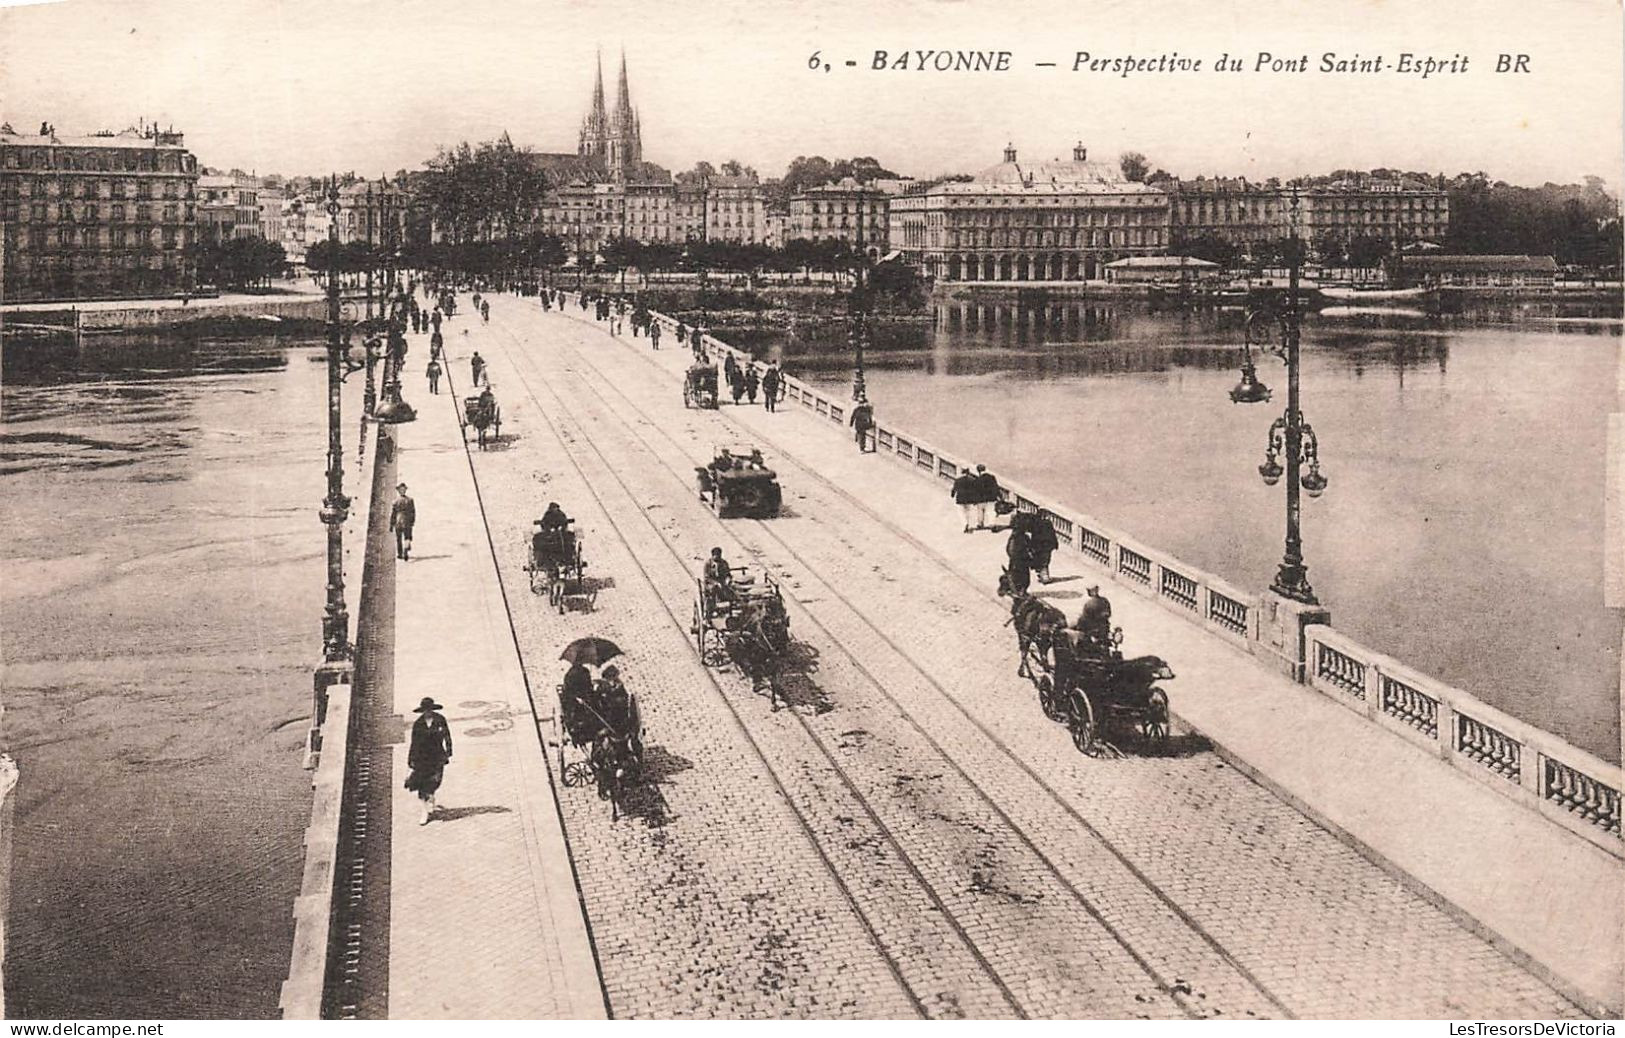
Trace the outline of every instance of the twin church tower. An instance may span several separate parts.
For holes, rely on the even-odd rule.
[[[578,154],[600,160],[611,176],[617,179],[623,178],[628,169],[643,160],[639,117],[630,102],[625,53],[623,49],[620,66],[617,101],[613,112],[606,111],[601,55],[598,59],[596,78],[590,113],[584,118],[579,137]]]

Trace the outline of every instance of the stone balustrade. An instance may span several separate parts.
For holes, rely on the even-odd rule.
[[[1307,683],[1376,723],[1428,750],[1476,779],[1529,804],[1551,820],[1617,856],[1625,857],[1621,842],[1622,770],[1541,730],[1509,716],[1469,694],[1421,674],[1322,625],[1308,626]]]
[[[1466,773],[1526,803],[1562,827],[1615,856],[1625,858],[1621,832],[1621,769],[1503,713],[1468,694],[1418,673],[1339,634],[1326,624],[1309,622],[1295,651],[1302,663],[1301,680],[1390,731],[1425,748]],[[1079,511],[1063,507],[1017,484],[1004,484],[1001,496],[1018,510],[1038,514],[1053,525],[1061,544],[1127,587],[1248,652],[1268,657],[1263,627],[1265,596],[1242,590],[1209,573],[1142,544]],[[872,431],[876,452],[949,483],[970,465],[890,425],[880,423]],[[846,429],[848,405],[793,378],[785,378],[785,400]],[[702,340],[713,358],[731,354],[741,366],[756,363],[750,354],[705,334]],[[653,318],[673,332],[678,321],[656,312]]]

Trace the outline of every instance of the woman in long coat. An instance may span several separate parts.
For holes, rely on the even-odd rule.
[[[1012,519],[1007,549],[1009,579],[1012,590],[1018,593],[1026,593],[1030,586],[1032,559],[1032,544],[1028,529],[1028,517],[1026,513],[1017,513]]]
[[[417,794],[423,807],[420,825],[426,825],[437,808],[435,800],[436,793],[442,782],[445,765],[452,757],[453,748],[448,721],[437,711],[444,709],[430,697],[424,697],[415,711],[419,716],[412,728],[407,762],[410,772],[405,782],[405,788]]]

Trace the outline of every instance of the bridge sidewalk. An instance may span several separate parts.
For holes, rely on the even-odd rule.
[[[418,505],[412,560],[397,564],[395,703],[404,734],[394,751],[389,994],[391,1019],[604,1018],[602,991],[543,749],[489,546],[480,500],[459,433],[455,393],[421,397],[419,420],[399,428],[399,473]],[[440,795],[440,812],[423,826],[417,797],[404,789],[409,726],[424,695],[443,703],[455,744]]]
[[[1617,1016],[1625,999],[1625,869],[1618,860],[1315,692],[1278,675],[1255,659],[1152,603],[1062,549],[1053,560],[1051,602],[1075,617],[1086,582],[1099,582],[1126,634],[1124,652],[1161,654],[1179,676],[1169,689],[1177,719],[1209,739],[1226,759],[1434,902],[1465,917],[1483,936],[1595,1011]],[[992,592],[1004,558],[1004,534],[965,533],[946,484],[922,475],[904,477],[905,466],[876,454],[858,455],[849,432],[787,400],[775,414],[755,405],[723,408],[769,451],[787,453],[818,472],[953,568]],[[672,375],[673,391],[692,354],[674,343],[654,353],[645,338],[624,336],[619,341]],[[567,309],[573,319],[604,334],[601,326]]]

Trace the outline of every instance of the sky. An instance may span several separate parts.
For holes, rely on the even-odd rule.
[[[1596,173],[1617,191],[1623,179],[1621,6],[1613,0],[1097,0],[1090,2],[955,0],[543,0],[539,2],[326,0],[70,0],[0,10],[0,116],[27,134],[49,119],[62,134],[121,128],[143,117],[175,126],[204,165],[288,174],[354,170],[367,175],[419,167],[442,144],[490,139],[505,130],[522,146],[571,152],[590,98],[595,52],[602,51],[610,103],[623,47],[648,159],[674,169],[732,158],[777,176],[795,155],[869,155],[905,175],[971,172],[997,162],[1008,141],[1025,160],[1064,157],[1080,141],[1096,159],[1135,149],[1174,175],[1288,176],[1344,168],[1392,167],[1453,173],[1478,170],[1515,183],[1569,182]],[[1008,72],[873,69],[875,51],[1010,51]],[[1096,58],[1178,56],[1203,62],[1195,72],[1072,71],[1079,51]],[[1467,72],[1423,76],[1395,71],[1404,54],[1468,59]],[[1378,73],[1319,72],[1325,53],[1385,62]],[[1259,53],[1309,60],[1309,71],[1255,72]],[[1528,73],[1495,73],[1498,54],[1529,54]],[[1221,53],[1242,59],[1241,73],[1212,70]]]

